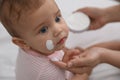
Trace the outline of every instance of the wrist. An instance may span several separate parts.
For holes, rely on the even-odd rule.
[[[105,48],[93,46],[86,49],[90,50],[88,49],[90,49],[97,52],[95,53],[98,55],[97,59],[97,63],[100,64],[101,63],[105,63],[105,59],[106,53],[105,55],[106,51]]]
[[[106,24],[112,22],[110,11],[106,8],[107,9],[103,9],[103,15],[102,19],[104,20],[104,24]]]
[[[111,54],[111,50],[104,48],[101,50],[100,59],[101,63],[109,63],[108,59],[109,55],[110,52]]]
[[[117,6],[113,6],[108,8],[103,9],[104,14],[104,18],[103,16],[105,23],[108,23],[120,21],[120,5],[115,5]]]

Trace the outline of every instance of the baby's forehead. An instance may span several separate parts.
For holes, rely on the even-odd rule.
[[[21,32],[25,31],[30,28],[32,28],[30,27],[35,25],[31,24],[33,20],[30,19],[32,19],[31,16],[34,12],[38,10],[41,6],[47,2],[53,3],[54,1],[55,0],[51,0],[51,2],[48,0],[49,1],[45,0],[12,0],[15,1],[20,1],[19,4],[14,3],[16,4],[9,4],[9,5],[7,4],[3,7],[7,7],[7,9],[4,8],[3,11],[3,15],[6,17],[2,17],[7,19],[7,21],[4,21],[4,22],[6,26],[4,27],[8,28],[9,32],[8,30],[9,33],[16,32]],[[11,23],[10,25],[6,23]],[[8,27],[11,25],[13,27]],[[28,2],[29,1],[31,2]],[[22,4],[23,3],[25,4]],[[10,29],[11,28],[13,29]]]
[[[43,1],[45,2],[45,0],[35,0],[35,1],[40,1],[39,4],[30,3],[30,4],[28,3],[29,5],[26,4],[26,7],[23,7],[22,4],[21,7],[18,8],[18,10],[15,10],[14,8],[13,9],[11,9],[11,12],[9,17],[10,17],[13,24],[17,24],[17,25],[22,27],[24,24],[29,24],[30,22],[27,23],[26,21],[30,21],[31,18],[30,17],[35,11],[37,11],[42,5],[43,4]],[[34,0],[30,0],[30,1],[34,1]],[[30,5],[32,5],[30,6]],[[24,26],[25,27],[25,26]],[[27,28],[27,27],[26,27]]]

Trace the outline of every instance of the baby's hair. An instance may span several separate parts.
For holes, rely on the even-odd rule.
[[[3,0],[0,0],[0,6],[1,4]]]
[[[115,0],[119,2],[120,2],[120,0]]]
[[[17,23],[20,19],[23,14],[28,14],[29,12],[29,14],[33,12],[35,10],[39,8],[45,1],[46,0],[0,0],[0,20],[3,25],[11,36],[16,37],[20,37],[20,36],[14,28],[18,26],[14,26],[15,21]]]

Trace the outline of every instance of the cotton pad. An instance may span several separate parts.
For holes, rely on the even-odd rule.
[[[76,12],[72,14],[66,19],[65,19],[67,24],[69,28],[72,32],[81,32],[87,30],[90,24],[90,20],[88,16],[85,14],[81,12]]]
[[[54,45],[52,40],[47,40],[46,42],[46,46],[48,50],[50,50],[54,49]]]

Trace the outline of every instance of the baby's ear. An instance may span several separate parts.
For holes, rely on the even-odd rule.
[[[30,46],[27,45],[24,40],[16,37],[13,37],[12,40],[12,42],[18,46],[23,49],[30,49]]]

